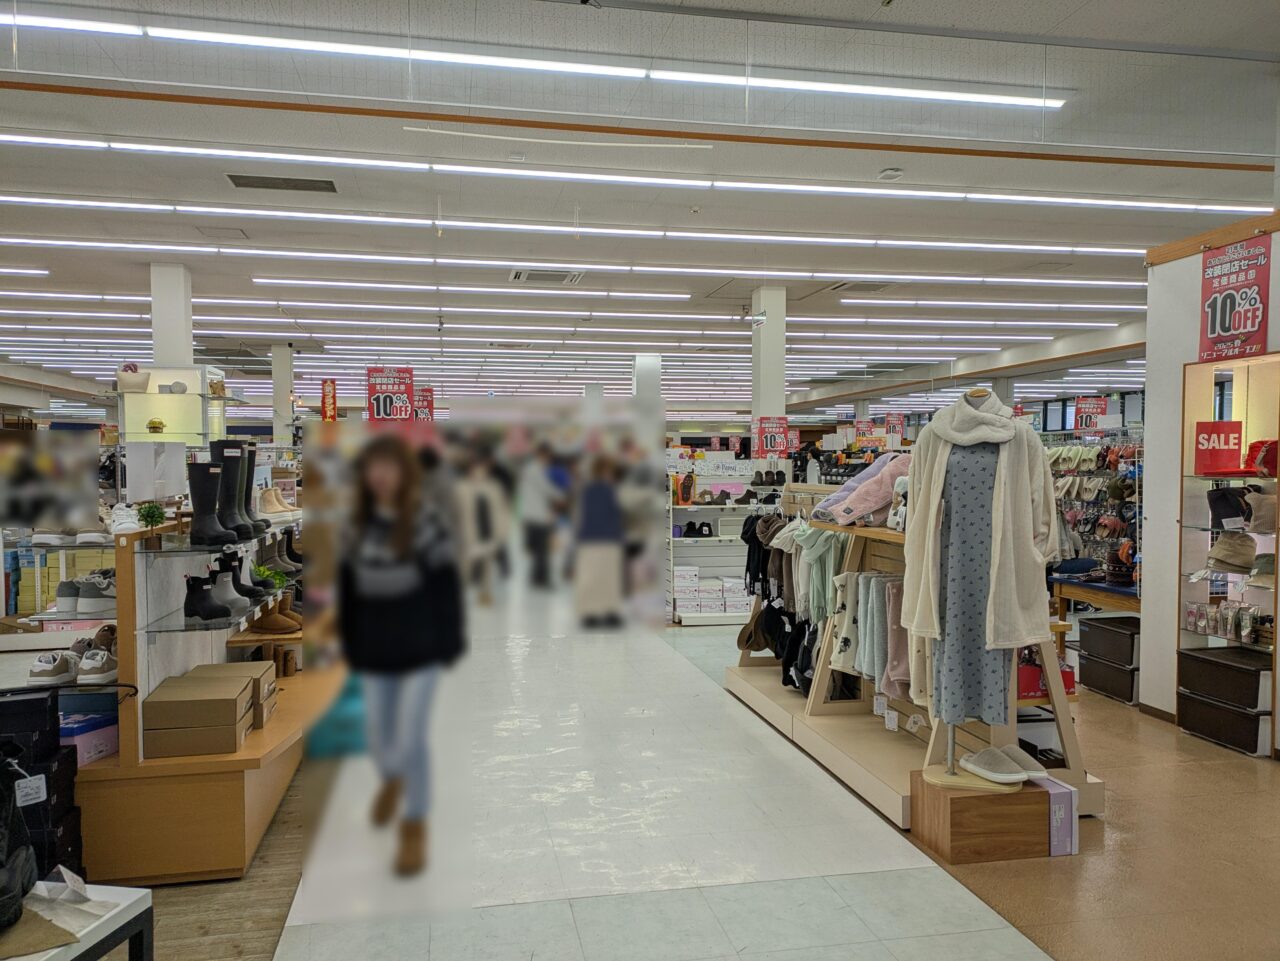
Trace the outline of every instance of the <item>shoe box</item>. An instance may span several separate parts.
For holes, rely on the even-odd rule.
[[[273,661],[243,661],[218,664],[205,664],[196,666],[185,676],[223,676],[244,677],[250,679],[253,688],[252,707],[254,714],[254,729],[262,729],[276,709],[277,703],[276,668]]]
[[[69,746],[60,749],[50,761],[22,766],[21,772],[8,766],[6,773],[11,783],[27,778],[44,777],[45,798],[19,807],[29,831],[52,830],[75,805],[75,783],[78,766],[75,749]]]
[[[48,762],[57,753],[59,746],[59,728],[58,695],[55,687],[0,696],[0,745],[13,744],[19,749],[15,759],[20,766]]]
[[[83,878],[84,872],[82,863],[83,851],[80,808],[73,806],[67,810],[53,826],[29,831],[32,845],[36,855],[38,878],[45,878],[59,865],[65,866]]]
[[[1137,703],[1139,695],[1140,618],[1132,616],[1080,618],[1079,625],[1080,683],[1087,688],[1130,704]]]
[[[146,758],[231,753],[238,751],[254,722],[253,700],[254,680],[250,677],[230,675],[188,675],[168,678],[156,687],[143,703],[143,753]]]
[[[1237,646],[1183,650],[1178,651],[1177,723],[1186,731],[1251,755],[1265,756],[1271,754],[1272,694],[1272,661],[1270,653]]]
[[[106,713],[62,714],[60,726],[60,744],[72,748],[76,751],[79,766],[85,766],[103,758],[119,754],[119,732],[118,713]]]

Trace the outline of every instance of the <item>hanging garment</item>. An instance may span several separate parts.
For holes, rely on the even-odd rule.
[[[766,599],[772,599],[774,595],[771,586],[768,574],[768,568],[771,552],[770,546],[775,535],[786,523],[781,517],[770,514],[759,517],[753,532],[760,548],[751,557],[753,564],[750,577],[754,592]]]
[[[907,631],[900,625],[902,592],[903,586],[900,579],[886,584],[886,618],[888,627],[885,670],[880,680],[879,689],[888,696],[904,700],[910,699],[910,663]]]
[[[835,609],[835,591],[833,580],[835,565],[835,555],[837,548],[843,549],[844,537],[836,532],[810,527],[796,534],[796,540],[803,550],[803,560],[808,568],[809,590],[808,619],[815,623],[823,621]]]
[[[990,590],[993,512],[990,506],[996,483],[1001,446],[991,442],[951,448],[943,487],[938,609],[941,617],[940,635],[934,642],[934,715],[947,724],[960,724],[975,718],[992,725],[1006,724],[1012,650],[988,648],[986,641],[987,609]]]
[[[838,575],[833,579],[836,590],[836,608],[834,612],[834,640],[830,662],[832,669],[851,674],[855,668],[857,653],[857,587],[859,575],[857,572],[845,572]]]
[[[1013,648],[1050,640],[1047,592],[1044,575],[1045,565],[1057,559],[1058,550],[1053,482],[1040,439],[1027,423],[1012,418],[1012,412],[992,394],[975,407],[968,396],[936,413],[914,444],[905,550],[906,566],[903,601],[903,625],[914,634],[933,639],[941,636],[940,595],[941,514],[950,453],[955,448],[990,442],[998,446],[989,516],[992,540],[987,571],[984,639],[986,648]]]
[[[887,588],[891,583],[900,583],[900,578],[895,575],[876,573],[863,574],[866,584],[866,608],[860,607],[860,640],[857,661],[858,672],[867,678],[872,687],[878,690],[887,662],[888,631]]]
[[[755,529],[760,519],[758,515],[748,515],[744,520],[739,537],[747,547],[747,555],[744,568],[744,590],[749,594],[757,593],[753,581],[753,572],[758,566],[758,553],[764,549],[755,534]]]
[[[807,524],[793,535],[793,547],[792,561],[795,601],[795,612],[798,619],[803,620],[810,620],[810,593],[811,567],[806,559],[806,552],[803,546],[801,534],[810,529]]]
[[[781,552],[781,568],[782,588],[781,592],[785,609],[794,612],[796,608],[794,571],[795,566],[794,561],[797,550],[795,539],[796,532],[806,526],[805,521],[796,517],[774,536],[772,544],[773,550]]]

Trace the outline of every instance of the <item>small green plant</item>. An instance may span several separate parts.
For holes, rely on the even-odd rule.
[[[139,522],[144,524],[149,530],[164,523],[166,519],[164,508],[160,504],[153,502],[149,502],[142,505],[138,508],[138,514]]]
[[[273,582],[278,589],[285,587],[288,581],[287,575],[283,572],[274,570],[262,565],[255,564],[253,570],[254,576],[258,578],[267,579]]]

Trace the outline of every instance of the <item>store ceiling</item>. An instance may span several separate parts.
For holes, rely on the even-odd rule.
[[[729,120],[722,89],[678,86],[657,126],[689,132],[677,138],[329,112],[326,103],[607,125],[653,105],[653,91],[623,97],[610,80],[471,66],[401,79],[416,99],[351,100],[363,81],[380,90],[393,66],[377,60],[202,44],[116,50],[117,37],[23,30],[0,78],[266,101],[304,86],[315,113],[0,89],[4,133],[202,149],[247,150],[347,158],[333,164],[0,143],[4,172],[0,234],[12,239],[205,246],[225,252],[123,250],[0,243],[0,265],[48,268],[47,278],[0,276],[0,323],[32,328],[0,331],[0,352],[104,375],[121,351],[147,327],[147,303],[28,297],[12,292],[146,295],[150,261],[189,263],[196,298],[263,301],[196,305],[197,345],[257,393],[271,343],[291,339],[298,348],[303,397],[312,398],[319,374],[339,371],[344,391],[357,390],[364,362],[413,360],[445,397],[488,393],[573,393],[594,379],[618,394],[629,390],[628,356],[662,351],[671,406],[707,400],[740,406],[749,398],[749,294],[763,282],[789,287],[788,382],[794,390],[840,377],[871,376],[1041,338],[1046,347],[1089,324],[1119,324],[1143,315],[1141,254],[928,247],[935,243],[1141,249],[1241,218],[1241,212],[1098,208],[1025,202],[859,196],[530,178],[531,170],[574,177],[620,176],[1066,197],[1270,206],[1270,172],[923,153],[915,148],[941,144],[982,152],[1030,149],[1014,136],[1038,109],[911,102],[910,123],[893,125],[907,107],[791,92],[769,108]],[[509,48],[552,48],[551,30],[570,37],[576,58],[691,56],[702,40],[709,63],[723,64],[733,53],[713,19],[510,2],[430,4],[436,38],[470,40],[487,28]],[[1234,149],[1211,155],[1174,151],[1212,140],[1214,130],[1197,97],[1184,90],[1159,94],[1167,117],[1196,116],[1173,132],[1146,119],[1129,133],[1146,149],[1106,150],[1125,157],[1258,164],[1249,137],[1216,140]],[[1132,110],[1112,61],[1094,86],[1082,61],[1072,61],[1073,79],[1055,123],[1080,141],[1100,143]],[[801,127],[822,141],[878,141],[921,127],[987,134],[961,139],[911,139],[887,150],[698,139],[707,133],[795,137]],[[911,82],[939,89],[994,90],[983,63],[940,60]],[[586,268],[573,287],[516,283],[511,263],[561,263]],[[329,179],[333,192],[237,189],[228,175]],[[369,162],[388,161],[497,167],[497,175],[371,168]],[[489,288],[446,291],[255,283],[255,279]],[[593,229],[753,234],[752,239],[588,234]],[[306,4],[307,23],[340,26],[351,4]],[[230,212],[85,208],[91,202],[237,208]],[[761,278],[762,270],[934,277]],[[876,125],[856,133],[830,112],[834,99]],[[495,265],[377,262],[371,256],[503,261]],[[168,79],[181,64],[199,88],[137,82]],[[432,222],[406,225],[352,221],[350,215],[413,218]],[[1033,279],[1122,282],[1131,286],[1013,283]],[[263,213],[346,215],[344,220],[266,218]],[[1002,91],[1029,75],[1011,68],[999,76]],[[320,260],[298,255],[318,251],[365,256]],[[850,238],[917,246],[855,247]],[[289,8],[273,3],[271,19],[288,24]],[[1170,63],[1159,61],[1146,78],[1169,77]],[[793,53],[812,62],[807,32]],[[270,35],[311,36],[300,28],[276,27]],[[34,199],[70,201],[66,207],[18,203]],[[128,18],[105,8],[76,15]],[[646,296],[586,297],[571,290]],[[404,25],[371,18],[385,34]],[[827,46],[849,32],[826,30]]]

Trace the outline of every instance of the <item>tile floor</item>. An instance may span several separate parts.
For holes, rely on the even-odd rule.
[[[473,625],[473,653],[440,693],[432,744],[469,709],[471,790],[466,802],[443,790],[461,756],[436,759],[437,809],[433,814],[433,868],[423,880],[398,884],[387,876],[393,841],[365,824],[372,774],[366,758],[345,761],[276,954],[276,961],[420,960],[443,961],[908,961],[927,958],[1020,961],[1047,957],[1007,922],[720,687],[720,676],[733,651],[725,628],[663,631],[634,627],[611,635],[578,632],[561,600],[516,595],[503,609],[480,613]],[[450,805],[474,826],[469,844],[465,832],[439,829]],[[440,914],[469,869],[468,901],[454,914]]]

